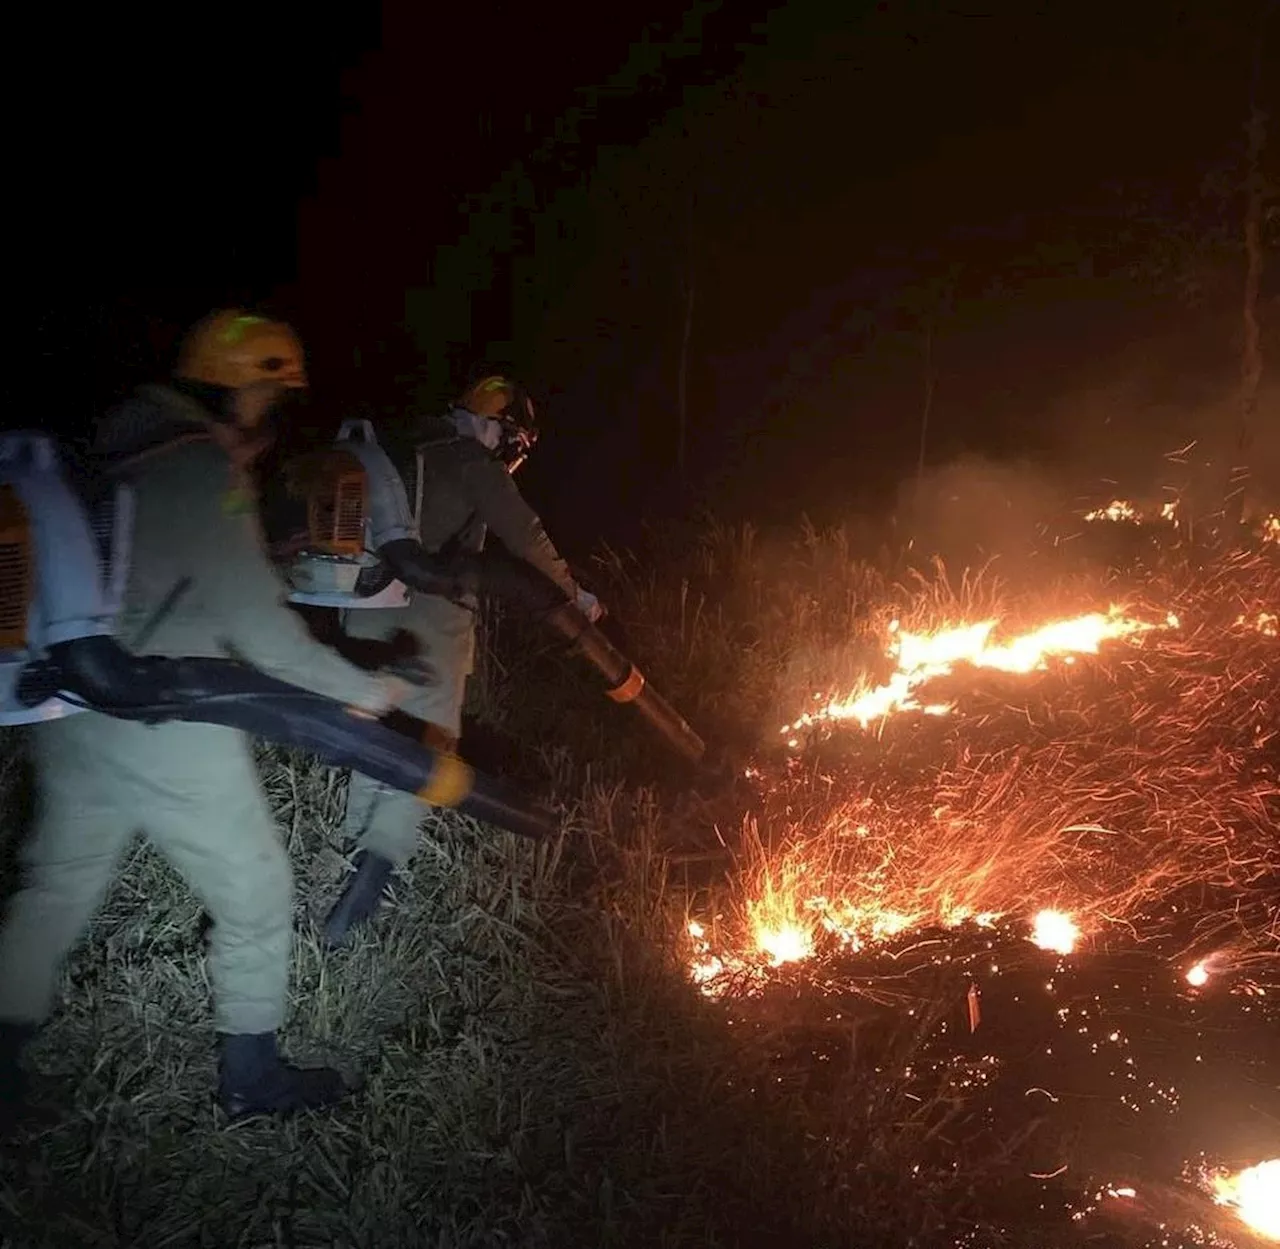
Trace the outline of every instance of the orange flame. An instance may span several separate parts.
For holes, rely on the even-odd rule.
[[[919,710],[929,714],[945,714],[953,709],[947,704],[922,705],[915,696],[920,687],[952,672],[959,664],[1021,675],[1045,668],[1051,658],[1064,657],[1068,663],[1078,654],[1096,654],[1105,641],[1130,637],[1160,627],[1127,617],[1115,605],[1107,612],[1097,612],[1057,621],[1003,642],[991,641],[996,620],[942,628],[929,633],[903,631],[896,620],[890,626],[891,641],[887,652],[897,665],[887,684],[859,692],[847,699],[834,701],[786,726],[781,731],[786,735],[821,721],[855,720],[863,727],[897,710]],[[1164,627],[1177,627],[1176,619],[1168,616]]]
[[[1132,503],[1118,499],[1105,506],[1086,513],[1084,519],[1091,522],[1102,521],[1134,521],[1139,519],[1139,513]]]
[[[717,979],[726,970],[722,960],[714,954],[702,924],[694,920],[689,920],[686,930],[694,950],[694,957],[690,965],[692,978],[697,985],[706,986]]]
[[[1212,1180],[1214,1199],[1218,1204],[1233,1208],[1242,1222],[1265,1239],[1280,1241],[1280,1158],[1264,1162],[1235,1174],[1219,1175]]]
[[[784,923],[776,927],[761,925],[756,928],[755,937],[758,948],[769,957],[770,964],[776,967],[791,962],[803,961],[813,953],[812,935],[798,924]]]
[[[1067,913],[1046,908],[1037,914],[1033,922],[1033,930],[1031,939],[1039,948],[1063,955],[1070,955],[1074,950],[1082,935],[1078,926],[1072,917]]]
[[[848,901],[833,902],[822,896],[805,898],[778,882],[765,881],[761,896],[747,903],[750,951],[733,952],[715,951],[703,925],[692,918],[685,923],[692,954],[687,964],[690,978],[706,996],[717,997],[725,990],[728,976],[757,975],[761,970],[801,962],[815,956],[818,940],[824,932],[834,937],[844,948],[857,952],[889,940],[929,922],[950,929],[969,924],[990,930],[1002,916],[995,912],[979,912],[950,902],[929,911],[900,912],[870,902],[861,906]]]
[[[1144,509],[1127,500],[1115,499],[1107,505],[1084,513],[1084,519],[1089,522],[1122,522],[1153,523],[1157,517],[1160,521],[1173,522],[1177,520],[1180,500],[1175,498],[1162,503],[1156,508]]]

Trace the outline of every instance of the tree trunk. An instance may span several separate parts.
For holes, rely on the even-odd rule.
[[[924,345],[924,384],[918,457],[916,490],[919,497],[923,488],[923,482],[927,444],[934,394],[933,351],[934,320],[932,314],[925,326]]]
[[[694,267],[694,243],[693,224],[694,196],[691,191],[688,202],[686,232],[686,255],[684,289],[684,313],[678,375],[678,431],[677,466],[680,479],[684,482],[686,475],[686,451],[688,424],[688,373],[691,335],[695,294]]]
[[[1229,477],[1225,510],[1227,523],[1242,524],[1245,518],[1246,490],[1256,421],[1258,397],[1263,368],[1260,328],[1257,309],[1263,264],[1262,224],[1265,190],[1262,160],[1266,136],[1266,119],[1260,104],[1260,85],[1263,33],[1261,27],[1255,45],[1247,139],[1246,198],[1244,220],[1244,237],[1246,264],[1243,303],[1243,331],[1239,420],[1236,448],[1236,460]]]

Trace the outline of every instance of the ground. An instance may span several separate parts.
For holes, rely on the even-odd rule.
[[[298,873],[297,968],[287,1046],[296,1057],[333,1060],[364,1081],[360,1094],[331,1115],[226,1128],[216,1114],[200,907],[157,857],[139,846],[68,969],[60,1008],[31,1058],[51,1121],[4,1154],[0,1222],[14,1246],[943,1246],[1253,1244],[1234,1207],[1212,1202],[1212,1176],[1280,1156],[1275,1066],[1275,772],[1269,761],[1272,635],[1257,619],[1280,575],[1269,548],[1195,567],[1184,553],[1152,560],[1144,538],[1020,588],[867,562],[838,533],[777,539],[713,528],[651,574],[612,555],[597,568],[621,640],[712,744],[709,767],[695,773],[667,756],[628,709],[606,703],[588,672],[507,614],[490,615],[472,710],[476,748],[562,809],[561,834],[537,845],[444,813],[428,818],[421,851],[367,938],[338,955],[317,947],[317,924],[346,871],[339,834],[344,778],[284,750],[262,751],[263,778]],[[895,714],[867,730],[820,714],[834,696],[888,679],[884,633],[998,617],[1004,626],[1102,609],[1121,591],[1152,632],[1040,672],[938,676],[952,715]],[[19,735],[12,735],[3,777],[10,845],[28,805]],[[1056,908],[1079,928],[1070,954],[1028,941],[1038,909]],[[1207,958],[1210,983],[1191,987],[1186,970]],[[803,709],[813,723],[779,733]]]

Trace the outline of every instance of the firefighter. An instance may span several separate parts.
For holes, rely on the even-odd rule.
[[[492,375],[471,384],[446,416],[428,419],[414,430],[422,476],[408,497],[420,499],[419,538],[428,554],[480,553],[489,531],[513,554],[527,561],[557,584],[593,623],[605,613],[595,596],[581,588],[512,478],[537,439],[533,406],[518,386],[504,376]],[[407,608],[351,610],[342,613],[346,636],[386,643],[406,633],[434,671],[434,683],[413,689],[400,708],[425,724],[424,740],[435,749],[452,750],[458,744],[467,678],[473,670],[477,602],[472,594],[451,598],[414,592]],[[326,921],[325,938],[330,947],[343,946],[352,930],[371,918],[394,868],[406,864],[416,851],[421,812],[411,795],[402,795],[359,774],[352,774],[345,819],[345,836],[355,845],[354,872]]]
[[[297,1068],[281,1060],[275,1039],[286,1013],[291,950],[292,872],[259,783],[248,738],[234,729],[199,723],[140,724],[86,712],[35,726],[33,739],[40,800],[33,834],[23,854],[23,883],[10,903],[0,935],[0,1098],[14,1114],[22,1091],[20,1050],[53,1008],[59,965],[98,907],[133,833],[143,833],[199,895],[212,921],[207,960],[219,1046],[219,1099],[229,1117],[313,1108],[332,1103],[347,1091],[340,1074],[328,1068]],[[366,673],[313,640],[284,602],[285,591],[265,553],[248,469],[269,440],[271,409],[289,392],[306,386],[302,346],[287,324],[228,310],[208,317],[189,333],[169,384],[144,387],[100,422],[96,450],[107,464],[130,479],[137,499],[129,581],[119,625],[120,639],[144,655],[235,656],[264,672],[347,704],[355,714],[374,718],[390,710],[408,687],[386,675]]]

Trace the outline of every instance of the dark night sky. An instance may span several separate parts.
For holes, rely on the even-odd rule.
[[[86,412],[163,361],[176,326],[227,299],[267,299],[297,319],[311,348],[316,421],[330,421],[361,399],[388,413],[446,397],[461,368],[486,354],[513,362],[546,397],[546,437],[527,475],[529,492],[570,547],[587,548],[597,531],[626,536],[634,518],[708,502],[761,516],[839,515],[879,501],[915,466],[926,311],[933,309],[937,387],[930,460],[971,452],[1081,463],[1102,439],[1142,462],[1156,439],[1198,424],[1230,388],[1238,280],[1238,179],[1257,3],[1173,3],[649,5],[643,17],[479,2],[450,12],[395,0],[328,18],[288,5],[121,19],[117,9],[64,31],[55,12],[30,31],[32,75],[9,82],[22,228],[11,235],[44,386],[71,413]],[[690,472],[686,489],[675,489],[676,377],[688,274],[696,290],[689,352]],[[1185,299],[1188,273],[1198,276],[1199,303]],[[29,391],[11,375],[9,402]]]

